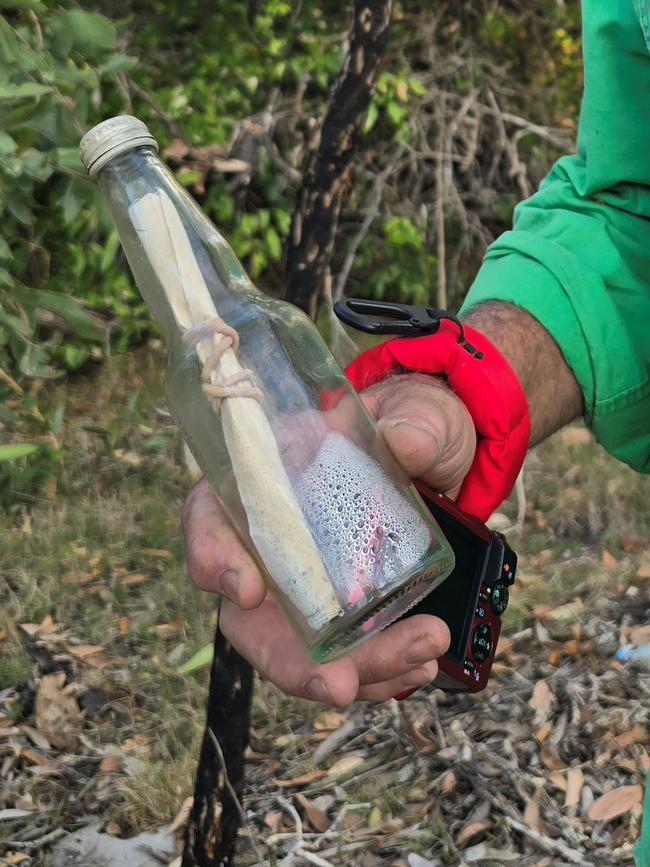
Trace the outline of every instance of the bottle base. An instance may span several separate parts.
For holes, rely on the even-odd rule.
[[[350,612],[333,622],[327,630],[322,632],[317,641],[308,651],[310,657],[316,662],[321,663],[330,662],[342,656],[394,622],[436,588],[447,576],[450,570],[442,568],[439,562],[436,568],[427,573],[420,573],[411,581],[401,585],[385,595],[377,594],[378,598],[369,601],[360,609]]]

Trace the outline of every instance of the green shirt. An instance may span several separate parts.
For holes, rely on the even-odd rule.
[[[515,209],[514,227],[491,245],[462,310],[487,300],[507,301],[527,309],[554,336],[583,390],[586,421],[604,448],[640,472],[650,472],[650,0],[583,0],[583,42],[585,85],[580,119],[577,154],[560,158],[542,183],[538,192]]]

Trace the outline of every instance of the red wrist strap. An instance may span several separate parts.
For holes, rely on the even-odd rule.
[[[345,369],[347,376],[358,391],[368,388],[391,374],[409,371],[446,376],[449,385],[465,404],[472,417],[477,432],[478,442],[474,461],[464,481],[458,499],[460,508],[484,521],[511,492],[527,451],[530,433],[530,415],[525,393],[515,373],[501,353],[483,334],[464,324],[466,339],[482,353],[482,358],[472,354],[458,341],[458,325],[443,319],[436,334],[420,337],[391,339],[361,355]]]

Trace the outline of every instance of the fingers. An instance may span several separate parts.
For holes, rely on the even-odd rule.
[[[225,636],[240,654],[265,678],[271,681],[287,694],[313,700],[340,707],[344,707],[356,699],[359,689],[358,673],[353,660],[348,656],[331,663],[320,665],[312,661],[303,650],[302,642],[292,629],[284,613],[269,595],[263,604],[253,611],[244,611],[227,602],[221,603],[220,626]]]
[[[225,600],[222,604],[219,627],[233,646],[265,678],[271,681],[287,694],[344,708],[356,699],[383,701],[404,690],[430,682],[437,674],[436,658],[446,652],[449,644],[449,630],[442,620],[428,615],[417,615],[393,625],[341,659],[322,665],[313,662],[304,652],[301,641],[292,629],[282,609],[268,596],[262,605],[251,611],[244,611]]]
[[[258,568],[241,543],[217,499],[204,479],[194,487],[183,506],[182,523],[185,535],[186,553],[189,574],[193,582],[199,589],[221,594],[243,608],[249,609],[260,605],[265,595],[265,586]]]
[[[369,411],[375,417],[388,445],[409,476],[425,481],[435,489],[454,497],[458,494],[463,480],[471,465],[476,447],[476,435],[473,422],[466,407],[441,378],[418,374],[406,374],[388,378],[360,395]]]

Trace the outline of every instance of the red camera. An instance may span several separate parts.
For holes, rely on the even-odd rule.
[[[447,692],[480,691],[487,685],[501,628],[501,618],[509,603],[509,589],[515,578],[517,556],[507,543],[503,534],[492,531],[479,520],[465,513],[452,501],[421,483],[416,483],[419,492],[453,549],[456,558],[454,570],[441,584],[405,615],[431,614],[439,617],[448,624],[451,635],[450,651],[438,660],[439,672],[434,685]],[[398,698],[405,698],[411,692],[399,694]]]

